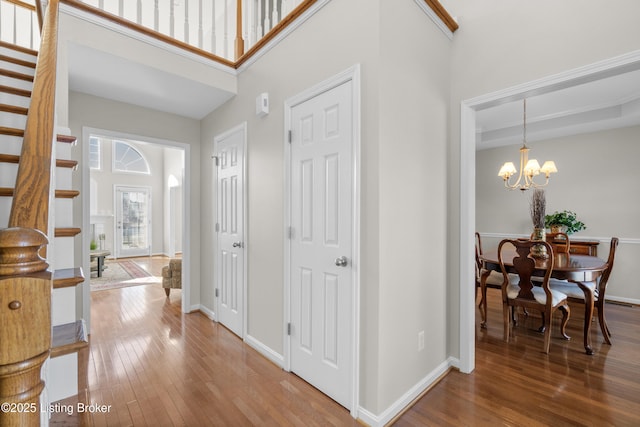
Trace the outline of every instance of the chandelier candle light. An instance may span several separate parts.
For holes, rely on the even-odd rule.
[[[531,188],[545,187],[548,183],[550,174],[558,171],[554,161],[546,161],[541,168],[536,159],[528,160],[528,153],[530,149],[526,145],[526,98],[523,101],[523,144],[520,150],[520,167],[518,177],[514,183],[510,183],[510,178],[518,172],[512,162],[505,162],[499,172],[498,176],[502,177],[506,188],[511,190],[518,189],[525,191]],[[534,182],[534,177],[541,173],[545,173],[545,182],[541,184]]]

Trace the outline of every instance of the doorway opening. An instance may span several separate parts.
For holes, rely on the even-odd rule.
[[[459,281],[460,362],[460,370],[465,373],[471,373],[475,366],[475,289],[467,284],[474,282],[473,266],[475,261],[474,249],[474,238],[476,211],[475,207],[476,197],[475,191],[476,112],[534,96],[538,96],[623,74],[628,72],[640,70],[640,50],[627,54],[516,86],[511,88],[469,99],[461,102],[460,134],[460,207],[459,242],[460,248]]]
[[[190,176],[188,144],[91,128],[83,128],[83,139],[86,145],[83,151],[82,194],[88,195],[83,198],[83,229],[87,230],[82,241],[83,271],[90,272],[95,263],[91,263],[95,251],[99,251],[108,260],[143,256],[137,260],[166,258],[166,265],[172,257],[182,258],[182,311],[188,313],[190,292],[189,269],[189,190]],[[90,280],[86,280],[83,289],[83,317],[90,320]]]

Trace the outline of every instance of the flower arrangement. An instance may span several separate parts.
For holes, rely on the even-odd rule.
[[[552,214],[545,216],[545,225],[548,229],[554,226],[560,226],[566,228],[566,233],[570,234],[586,229],[586,225],[582,222],[578,220],[575,212],[565,210],[561,212],[556,211]]]
[[[530,213],[533,224],[534,229],[545,229],[545,216],[546,202],[545,193],[543,189],[534,189],[532,195],[530,203]]]

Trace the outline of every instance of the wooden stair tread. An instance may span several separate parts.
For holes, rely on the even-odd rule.
[[[34,78],[34,76],[0,68],[0,75],[30,82],[33,82]]]
[[[75,160],[63,159],[56,159],[56,166],[63,168],[75,168],[79,162]],[[0,163],[9,163],[18,164],[20,159],[19,155],[4,154],[0,153]]]
[[[0,54],[0,61],[3,61],[30,68],[34,68],[35,70],[36,64],[36,63],[29,61],[27,61],[10,56]]]
[[[52,340],[51,357],[57,357],[75,352],[88,346],[88,339],[84,322],[82,319],[71,323],[61,325],[53,326],[52,331]]]
[[[74,144],[76,143],[77,139],[75,136],[58,134],[57,136],[57,140],[58,142]]]
[[[10,86],[0,85],[0,92],[2,92],[29,98],[31,97],[31,91],[24,89],[12,87]]]
[[[0,134],[13,136],[24,137],[24,129],[13,128],[9,127],[1,127],[0,125]]]
[[[75,227],[56,227],[54,231],[54,237],[73,237],[81,233],[81,228]]]
[[[35,56],[37,56],[38,52],[34,50],[20,46],[6,42],[2,41],[0,41],[0,47],[4,47],[10,49]]]
[[[79,267],[75,268],[71,268],[55,270],[53,276],[53,288],[57,289],[75,286],[85,281],[85,279],[82,268]]]
[[[28,108],[11,105],[5,104],[0,104],[0,111],[11,113],[26,115],[28,114]]]
[[[0,127],[0,134],[8,135],[13,136],[24,137],[24,129],[13,128],[9,127]],[[58,134],[56,136],[58,142],[74,144],[78,139],[74,136]]]
[[[78,163],[79,162],[75,160],[63,159],[56,159],[56,165],[57,167],[66,168],[70,168],[72,169],[76,167]]]
[[[78,190],[55,190],[55,197],[58,198],[64,198],[69,199],[77,197],[80,193]]]
[[[77,196],[81,193],[77,190],[55,190],[55,198],[66,199],[78,197]],[[7,187],[0,187],[0,197],[13,197],[14,193],[14,189]]]

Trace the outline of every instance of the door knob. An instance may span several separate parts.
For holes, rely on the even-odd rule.
[[[342,256],[340,257],[335,259],[335,265],[339,267],[346,267],[348,263],[346,256]]]
[[[234,242],[232,245],[232,247],[237,248],[241,248],[242,246],[242,242]]]

